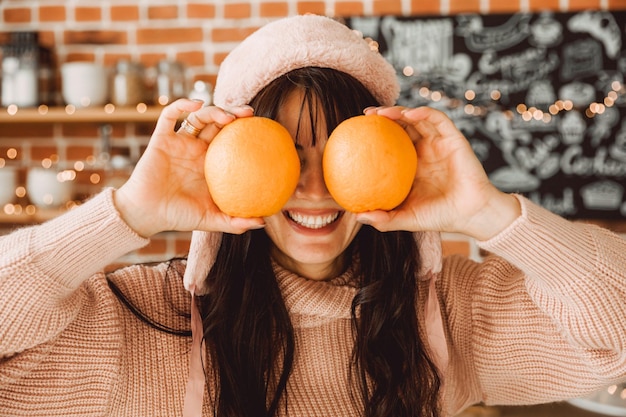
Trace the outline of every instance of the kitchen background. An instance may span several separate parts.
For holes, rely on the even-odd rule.
[[[612,85],[611,106],[624,98],[623,69],[625,57],[623,43],[607,61],[607,42],[624,39],[626,0],[369,0],[285,1],[103,0],[96,2],[73,0],[0,0],[0,35],[2,74],[0,117],[0,235],[21,226],[47,220],[78,204],[105,186],[120,184],[127,176],[146,145],[161,106],[176,96],[192,94],[208,100],[220,62],[240,40],[269,20],[307,12],[337,17],[371,36],[388,55],[393,46],[376,37],[389,20],[398,25],[420,19],[440,19],[447,17],[459,24],[464,14],[469,16],[466,28],[480,35],[492,16],[498,29],[508,27],[523,13],[561,23],[562,28],[572,16],[589,13],[596,26],[587,26],[587,33],[604,45],[605,52],[597,56],[603,67],[614,65],[622,83]],[[153,238],[149,246],[120,259],[119,263],[160,260],[187,253],[190,235],[186,233],[163,233]],[[596,415],[567,404],[550,404],[537,407],[484,408],[475,406],[465,412],[463,416],[591,416]],[[578,405],[613,415],[626,415],[626,386],[612,386],[596,395],[593,402],[579,401]],[[479,260],[482,255],[473,241],[455,234],[444,234],[444,253],[463,253]],[[573,216],[609,227],[626,236],[626,216],[622,215]],[[440,101],[439,92],[427,86],[404,85],[404,99]],[[557,211],[568,207],[567,192],[553,197],[538,196]],[[480,107],[462,107],[464,113],[482,117]],[[518,110],[520,117],[536,117],[532,108]],[[447,81],[455,82],[454,70],[462,60],[453,62]],[[556,146],[556,140],[546,135],[539,144]],[[614,183],[626,185],[624,172],[620,172]],[[433,54],[442,58],[441,47],[452,46],[444,41]],[[391,59],[402,60],[400,43]],[[604,37],[616,24],[619,33]],[[475,98],[464,94],[460,99],[470,102]],[[525,173],[537,176],[538,171],[527,169]],[[418,33],[427,33],[424,24]]]
[[[240,40],[267,21],[289,15],[311,12],[349,20],[355,17],[375,18],[385,16],[404,18],[452,17],[464,14],[509,15],[525,12],[577,13],[587,10],[613,12],[626,11],[626,0],[469,0],[259,1],[192,1],[107,0],[94,3],[75,0],[1,0],[0,5],[0,44],[4,45],[2,62],[4,74],[0,115],[0,180],[13,180],[0,186],[0,234],[22,225],[46,220],[75,205],[105,186],[118,184],[126,177],[147,143],[160,106],[173,96],[195,94],[200,97],[209,97],[220,62]],[[186,253],[189,242],[189,233],[164,233],[152,239],[149,246],[124,258],[119,262],[156,260]],[[83,91],[106,83],[92,81],[104,75],[82,64],[64,64],[90,62],[106,68],[108,84],[102,103],[97,103],[99,91],[93,91],[92,103],[81,102],[81,97],[70,98],[74,90]],[[461,236],[449,234],[444,236],[445,253],[457,252],[480,258],[479,251],[473,242]],[[38,51],[36,89],[15,78],[24,67],[28,71],[33,43]],[[626,231],[622,221],[598,217],[584,220],[599,222],[622,233]],[[92,71],[84,83],[80,71]],[[67,81],[63,83],[61,67],[68,71]],[[34,32],[31,36],[15,32]]]

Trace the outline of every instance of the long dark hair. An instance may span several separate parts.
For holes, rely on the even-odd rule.
[[[204,335],[210,356],[209,377],[218,383],[214,399],[214,414],[221,417],[251,417],[276,416],[287,401],[287,382],[293,366],[294,350],[294,329],[273,272],[270,257],[270,241],[264,230],[253,230],[240,235],[224,234],[215,264],[208,275],[209,293],[198,298],[204,325]],[[352,319],[355,342],[351,367],[352,394],[362,403],[363,415],[367,417],[407,416],[439,417],[438,397],[440,382],[436,367],[429,358],[420,336],[417,315],[417,292],[418,249],[411,233],[403,232],[379,232],[369,226],[363,226],[348,249],[348,256],[361,260],[356,271],[358,290],[352,305]],[[314,130],[319,117],[325,118],[328,134],[344,119],[361,113],[365,107],[378,104],[375,99],[359,82],[349,75],[335,70],[318,68],[305,68],[293,71],[271,82],[250,102],[257,115],[275,119],[290,92],[299,89],[304,93],[301,117],[310,117]],[[320,132],[313,131],[313,138],[320,138]]]

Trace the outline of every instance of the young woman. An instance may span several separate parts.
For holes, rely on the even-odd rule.
[[[626,378],[626,243],[605,229],[565,221],[520,196],[501,193],[491,185],[465,138],[444,114],[429,108],[410,109],[392,106],[399,92],[394,70],[355,33],[329,18],[309,15],[283,19],[266,25],[239,45],[222,64],[215,91],[216,106],[206,107],[182,99],[164,108],[147,149],[128,182],[117,190],[107,189],[76,209],[42,225],[22,229],[0,239],[0,408],[2,415],[125,416],[185,415],[250,416],[449,416],[476,402],[491,404],[528,404],[574,397]],[[281,212],[266,218],[230,218],[214,206],[203,176],[204,151],[217,132],[228,122],[253,114],[273,118],[289,129],[301,159],[300,184]],[[420,162],[411,193],[398,209],[358,214],[347,212],[332,199],[324,184],[321,160],[327,136],[340,121],[361,113],[383,115],[401,124],[413,139]],[[101,270],[120,256],[145,244],[150,236],[165,230],[194,230],[189,258],[152,265],[134,265],[106,274]],[[456,256],[441,260],[438,232],[465,233],[494,255],[480,263]],[[175,132],[176,121],[187,112],[184,126]]]

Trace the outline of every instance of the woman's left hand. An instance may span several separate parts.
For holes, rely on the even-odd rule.
[[[408,196],[400,206],[390,211],[376,211],[358,214],[357,220],[369,224],[382,231],[393,230],[403,230],[412,231],[431,230],[462,233],[480,240],[486,240],[503,230],[520,215],[519,203],[514,196],[501,192],[491,184],[480,162],[475,155],[468,141],[449,118],[442,112],[428,107],[410,108],[397,107],[368,108],[364,114],[378,114],[396,121],[407,131],[415,145],[418,159],[417,173],[411,190]]]

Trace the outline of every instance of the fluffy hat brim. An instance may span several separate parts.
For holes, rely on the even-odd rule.
[[[343,24],[328,17],[315,15],[301,15],[276,20],[260,28],[244,40],[230,52],[221,65],[218,74],[214,92],[214,103],[218,106],[225,108],[247,104],[264,87],[275,79],[295,69],[307,67],[318,67],[335,69],[351,75],[361,82],[374,96],[381,105],[394,105],[399,95],[400,88],[395,70],[391,64],[357,32]]]

